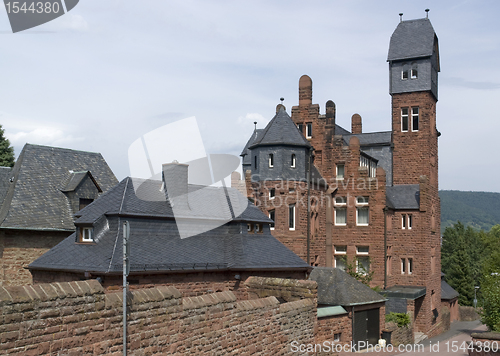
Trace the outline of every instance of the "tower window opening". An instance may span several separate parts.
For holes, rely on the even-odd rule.
[[[419,109],[418,107],[414,107],[413,109],[412,107],[412,131],[418,131],[419,129]]]

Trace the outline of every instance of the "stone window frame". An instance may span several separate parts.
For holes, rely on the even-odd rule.
[[[363,196],[358,196],[356,199],[356,226],[369,226],[369,220],[370,215],[369,210],[369,197]],[[368,222],[366,223],[360,223],[359,220],[359,216],[361,211],[367,211],[368,216],[367,218]]]
[[[295,231],[296,225],[296,207],[295,202],[294,204],[290,204],[288,207],[288,213],[289,217],[288,222],[289,230],[291,231]]]
[[[344,180],[345,174],[345,163],[341,162],[336,165],[336,179],[339,180]],[[339,172],[339,168],[342,167],[342,174],[340,177]]]
[[[307,122],[305,126],[306,126],[306,135],[305,135],[307,139],[311,139],[312,137],[312,122]]]
[[[342,197],[335,197],[334,200],[334,225],[337,226],[346,226],[347,224],[347,205],[346,198]],[[345,219],[344,223],[341,223],[337,222],[337,211],[341,210],[345,212]],[[340,202],[336,200],[338,199],[342,199],[342,201]]]
[[[270,223],[270,230],[274,230],[275,228],[275,221],[276,213],[275,209],[273,209],[268,211],[268,217],[274,222]]]

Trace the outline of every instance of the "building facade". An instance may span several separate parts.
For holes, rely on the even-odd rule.
[[[391,38],[388,57],[390,82],[389,92],[392,98],[392,131],[365,133],[362,129],[362,117],[357,114],[352,115],[350,132],[336,124],[336,105],[331,99],[326,103],[324,115],[320,113],[320,106],[312,101],[312,79],[305,75],[299,79],[299,104],[292,108],[290,117],[282,105],[278,105],[277,113],[264,130],[255,130],[242,153],[249,197],[275,222],[273,235],[312,265],[342,268],[352,264],[360,273],[372,274],[371,287],[379,286],[388,299],[386,311],[409,312],[412,316],[416,331],[432,336],[441,331],[440,204],[438,193],[438,138],[440,134],[436,127],[436,105],[438,98],[439,47],[437,37],[429,19],[400,21]]]

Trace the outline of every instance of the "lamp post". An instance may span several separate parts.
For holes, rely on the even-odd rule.
[[[474,289],[475,297],[474,295],[473,305],[475,309],[477,306],[477,295],[476,293],[479,288],[480,288],[479,286],[475,286]]]

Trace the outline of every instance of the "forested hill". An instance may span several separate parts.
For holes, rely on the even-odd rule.
[[[446,227],[451,226],[459,220],[465,226],[469,225],[476,229],[490,230],[493,225],[500,224],[500,193],[484,192],[471,192],[461,191],[441,190],[439,193],[441,200],[441,227],[443,232]]]

